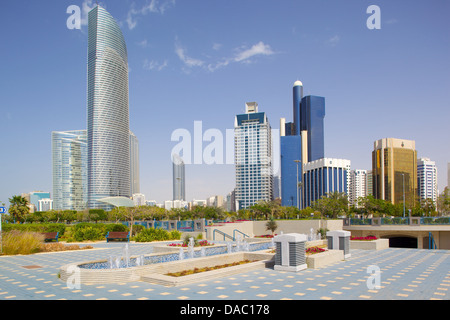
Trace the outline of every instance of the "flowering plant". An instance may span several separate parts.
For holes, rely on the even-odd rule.
[[[310,247],[306,249],[306,254],[314,254],[323,252],[327,251],[326,249],[315,246],[316,247]]]
[[[350,240],[354,240],[365,241],[377,240],[378,238],[374,236],[359,237],[351,236]]]
[[[276,236],[276,234],[272,235],[263,235],[255,236],[255,238],[272,238]]]

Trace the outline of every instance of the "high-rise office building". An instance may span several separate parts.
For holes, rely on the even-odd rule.
[[[350,173],[351,161],[344,159],[321,158],[321,159],[309,162],[305,166],[303,180],[304,187],[303,188],[303,200],[302,198],[303,207],[307,207],[311,206],[313,202],[319,200],[321,197],[333,192],[344,193],[348,194],[350,178]]]
[[[130,197],[130,153],[128,79],[128,70],[127,49],[123,35],[117,22],[105,9],[98,5],[88,13],[88,60],[87,93],[87,126],[88,148],[88,208],[111,208],[98,200],[102,198],[114,196]]]
[[[280,143],[281,165],[281,197],[283,206],[296,206],[300,208],[305,208],[298,194],[304,192],[300,190],[305,187],[302,179],[304,171],[304,167],[308,162],[318,160],[324,158],[324,131],[325,101],[324,97],[312,96],[303,97],[303,85],[301,81],[295,81],[293,88],[293,122],[287,122],[283,117],[280,122]]]
[[[53,183],[53,208],[56,210],[82,210],[86,209],[87,203],[87,135],[86,130],[75,130],[77,131],[52,132],[52,161]]]
[[[450,161],[447,165],[447,187],[450,188]]]
[[[172,158],[173,168],[173,200],[177,200],[186,201],[185,190],[185,164],[182,158],[177,154],[173,154]]]
[[[139,142],[135,134],[130,131],[130,185],[131,189],[130,194],[132,195],[140,193],[140,182],[139,159]]]
[[[435,205],[437,200],[438,194],[437,171],[436,163],[428,158],[419,158],[417,164],[418,191],[419,199],[422,200],[431,199]]]
[[[389,201],[394,204],[405,203],[406,207],[410,207],[414,206],[417,195],[417,152],[415,149],[415,141],[391,138],[384,138],[374,142],[374,150],[372,154],[373,193],[375,198]]]
[[[372,170],[367,170],[366,177],[366,196],[373,196],[373,177]]]
[[[358,206],[358,198],[367,196],[367,170],[350,170],[350,182],[349,186],[348,195],[349,204],[356,206]]]
[[[235,156],[236,178],[235,198],[237,205],[236,210],[246,208],[251,206],[259,201],[269,201],[273,200],[273,183],[272,160],[272,149],[271,128],[266,113],[258,111],[258,104],[255,102],[246,103],[246,114],[240,114],[235,116]]]

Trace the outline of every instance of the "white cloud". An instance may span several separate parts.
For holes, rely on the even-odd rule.
[[[166,60],[162,63],[152,60],[150,61],[147,59],[145,59],[143,67],[146,70],[153,70],[160,71],[164,69],[164,68],[168,66],[168,61]]]
[[[218,69],[226,66],[233,62],[252,63],[251,58],[260,55],[272,55],[276,53],[267,45],[260,41],[260,42],[254,45],[249,49],[241,48],[237,50],[240,51],[231,58],[226,58],[222,59],[218,62],[209,64],[207,69],[212,72]]]
[[[139,46],[144,48],[148,47],[149,44],[148,43],[147,39],[145,39],[142,41],[137,43],[138,45]]]
[[[257,55],[273,55],[274,53],[269,45],[264,44],[261,40],[260,42],[254,45],[249,49],[242,51],[235,56],[234,61],[236,62],[240,62],[247,61],[251,58]]]
[[[232,63],[249,63],[253,62],[252,58],[259,55],[264,55],[266,56],[275,54],[271,47],[261,41],[249,48],[245,47],[242,47],[235,49],[235,53],[233,56],[214,59],[215,61],[208,62],[203,60],[197,59],[190,57],[186,54],[186,50],[178,42],[178,38],[176,38],[175,49],[175,53],[184,64],[187,68],[198,67],[202,67],[206,69],[211,72],[213,72],[219,69],[227,66]],[[217,51],[222,45],[217,43],[213,45],[212,49]],[[210,60],[212,60],[209,56],[203,55]]]
[[[223,44],[218,43],[214,43],[212,49],[213,47],[213,50],[217,51],[221,49],[222,45]]]
[[[336,35],[332,37],[327,40],[326,43],[327,45],[335,47],[333,46],[336,46],[340,41],[340,36],[338,35]]]
[[[126,21],[130,30],[134,29],[137,25],[137,21],[135,17],[139,15],[146,15],[150,13],[164,14],[165,11],[175,5],[175,0],[151,0],[150,2],[148,1],[139,9],[134,8],[134,2],[132,7],[129,11],[127,15]]]
[[[185,49],[180,46],[179,44],[175,44],[175,52],[180,59],[187,67],[199,67],[204,65],[204,61],[197,59],[192,58],[186,55],[185,53]]]
[[[82,4],[81,11],[81,25],[83,26],[87,26],[88,24],[88,12],[94,8],[94,5],[93,0],[84,0]]]

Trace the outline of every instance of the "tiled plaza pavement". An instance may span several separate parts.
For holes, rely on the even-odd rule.
[[[25,256],[14,256],[0,257],[0,300],[92,300],[99,299],[122,300],[179,300],[183,301],[196,300],[239,300],[243,299],[258,300],[302,299],[307,300],[369,300],[374,299],[393,300],[428,300],[433,299],[450,300],[450,250],[427,250],[391,248],[379,251],[351,250],[351,258],[317,270],[309,269],[296,273],[275,271],[271,269],[253,271],[215,280],[178,287],[166,287],[142,282],[96,285],[81,285],[80,290],[71,290],[57,276],[60,266],[74,262],[88,261],[105,258],[112,254],[120,254],[123,247],[121,243],[101,243],[93,245],[97,249],[66,252],[38,254]],[[374,265],[380,269],[380,287],[370,289],[366,283],[373,278],[373,274],[368,271],[368,267]],[[130,244],[131,255],[150,253],[151,244]]]

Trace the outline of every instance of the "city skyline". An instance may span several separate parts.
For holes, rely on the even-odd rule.
[[[194,121],[203,121],[203,131],[213,128],[223,132],[233,128],[233,117],[242,112],[245,101],[259,101],[272,123],[273,129],[278,129],[278,119],[289,116],[292,105],[292,82],[300,79],[305,85],[305,95],[319,95],[325,97],[327,105],[325,124],[325,157],[351,159],[353,169],[370,170],[373,141],[388,137],[415,140],[419,158],[426,157],[437,163],[439,192],[446,186],[446,167],[450,157],[448,145],[449,92],[450,44],[448,33],[450,23],[445,15],[450,6],[446,1],[425,1],[394,3],[375,1],[382,11],[381,30],[371,30],[366,27],[368,1],[350,1],[343,3],[289,1],[278,4],[262,0],[256,8],[247,0],[228,8],[218,1],[201,1],[189,4],[178,1],[100,1],[118,22],[128,46],[130,87],[130,126],[139,139],[141,193],[160,202],[172,198],[171,151],[175,143],[170,139],[174,129],[185,128],[194,136]],[[52,191],[51,132],[76,130],[85,127],[86,113],[87,8],[95,6],[95,1],[58,1],[51,5],[27,1],[0,4],[0,25],[5,32],[6,50],[2,50],[2,91],[0,103],[3,122],[1,146],[5,154],[0,161],[3,184],[0,188],[0,201],[7,203],[11,196],[36,190]],[[186,199],[204,199],[215,194],[225,195],[234,189],[234,164],[206,165],[193,164],[186,167]],[[83,10],[81,30],[68,30],[66,7],[76,4]]]

